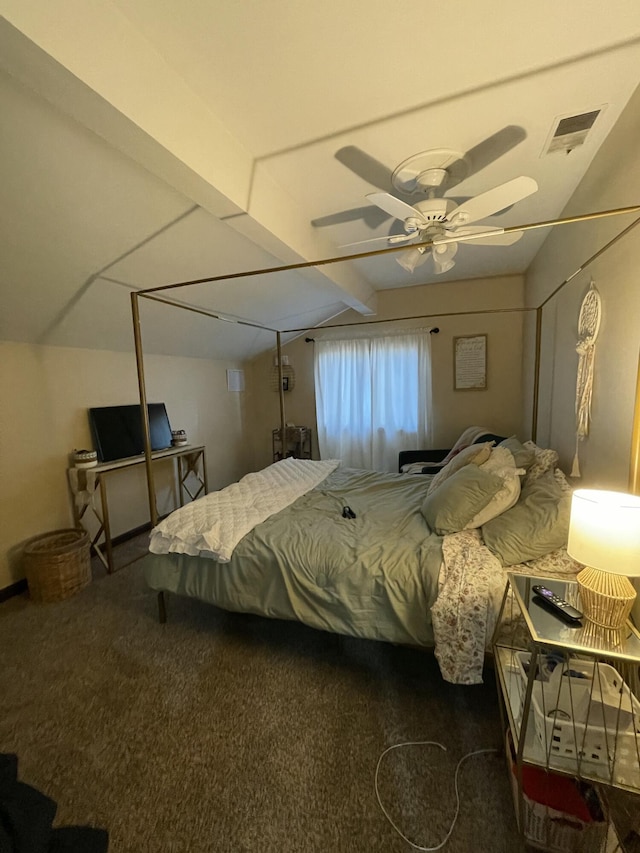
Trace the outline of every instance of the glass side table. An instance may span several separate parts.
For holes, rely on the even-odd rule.
[[[601,796],[606,809],[607,790],[618,789],[635,794],[640,793],[640,703],[639,699],[640,635],[630,622],[619,632],[602,629],[583,619],[581,626],[571,626],[539,605],[533,590],[533,585],[542,584],[580,609],[579,589],[575,581],[536,577],[510,573],[492,641],[503,728],[513,744],[513,763],[507,748],[510,774],[514,763],[513,778],[519,827],[526,843],[544,850],[573,850],[572,846],[561,846],[561,840],[553,836],[560,822],[546,821],[546,837],[533,837],[531,807],[523,795],[523,768],[534,767],[556,776],[564,776],[592,785]],[[575,848],[588,851],[625,849],[607,845],[606,830],[590,828]],[[640,798],[637,809],[640,823]]]

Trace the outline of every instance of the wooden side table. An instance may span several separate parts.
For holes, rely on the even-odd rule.
[[[98,529],[91,539],[91,549],[104,565],[109,574],[114,570],[112,541],[109,514],[107,487],[108,475],[145,463],[145,457],[141,455],[104,463],[88,468],[69,468],[67,474],[73,502],[73,512],[75,525],[84,529],[91,535],[87,522],[92,517],[98,521]],[[152,460],[176,459],[174,468],[180,506],[208,492],[205,452],[205,446],[187,446],[153,452]],[[101,537],[104,537],[104,551],[99,545]]]

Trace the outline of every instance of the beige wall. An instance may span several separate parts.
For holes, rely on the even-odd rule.
[[[76,448],[92,447],[86,409],[93,406],[135,403],[139,400],[134,354],[1,342],[0,347],[0,434],[1,456],[0,497],[0,590],[23,576],[20,561],[21,548],[26,538],[55,528],[72,526],[72,516],[66,476],[69,454]],[[205,445],[210,489],[220,488],[244,475],[251,465],[242,435],[244,395],[226,391],[226,368],[241,365],[207,360],[148,355],[145,360],[148,400],[166,403],[172,429],[185,429],[190,443]],[[114,537],[149,521],[144,465],[109,476],[109,503],[112,531]],[[175,507],[175,488],[169,463],[156,463],[158,506],[161,515]]]
[[[434,447],[449,447],[468,425],[479,424],[499,433],[510,434],[518,432],[521,416],[522,312],[438,317],[432,320],[415,321],[406,325],[438,326],[440,333],[432,336]],[[413,315],[430,315],[453,312],[523,306],[523,279],[517,275],[497,278],[427,285],[379,292],[377,320],[395,319]],[[257,425],[253,435],[254,466],[259,468],[271,462],[271,430],[280,423],[278,393],[269,390],[268,377],[273,361],[273,353],[254,360],[247,368],[251,386],[246,408]],[[314,456],[318,459],[313,370],[313,344],[305,342],[303,336],[284,348],[296,372],[296,384],[294,390],[285,394],[286,421],[313,427]],[[456,335],[488,334],[488,388],[484,391],[453,391],[453,339]],[[363,322],[367,319],[353,312],[347,312],[334,322]],[[318,337],[322,332],[316,328],[309,336]]]
[[[544,308],[540,385],[539,444],[558,448],[564,471],[570,472],[575,446],[575,392],[578,358],[576,350],[580,304],[593,278],[602,298],[602,321],[597,342],[590,435],[580,446],[581,485],[627,489],[634,400],[640,342],[640,288],[637,281],[640,264],[640,229],[639,225],[564,287]],[[637,141],[640,136],[640,88],[603,146],[565,211],[564,216],[640,203],[640,161],[637,155]],[[636,214],[555,227],[526,276],[526,295],[528,304],[537,305],[599,249],[634,221]],[[530,384],[532,375],[532,361],[527,357],[525,374]]]

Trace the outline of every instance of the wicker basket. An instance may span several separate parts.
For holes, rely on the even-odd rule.
[[[81,529],[72,528],[53,531],[34,537],[27,542],[24,549],[24,565],[30,596],[34,600],[44,602],[60,601],[73,595],[89,583],[91,579],[89,538],[87,533]]]

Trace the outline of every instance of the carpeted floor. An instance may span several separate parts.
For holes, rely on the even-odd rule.
[[[38,604],[15,598],[0,606],[0,751],[18,753],[20,777],[59,802],[56,824],[87,823],[108,828],[111,853],[241,851],[300,853],[320,851],[405,851],[411,849],[392,829],[377,805],[373,783],[376,761],[385,747],[401,741],[435,740],[447,745],[447,752],[422,745],[389,753],[380,770],[380,793],[393,819],[417,845],[434,848],[444,837],[455,808],[453,777],[457,761],[469,750],[495,747],[500,739],[496,691],[490,672],[483,687],[457,687],[443,683],[432,653],[324,634],[296,624],[225,612],[196,601],[168,597],[168,624],[157,623],[156,598],[146,587],[137,561],[108,577],[97,570],[92,583],[72,599],[56,604]],[[481,754],[466,761],[460,774],[461,812],[446,851],[513,851],[520,850],[504,757]]]

